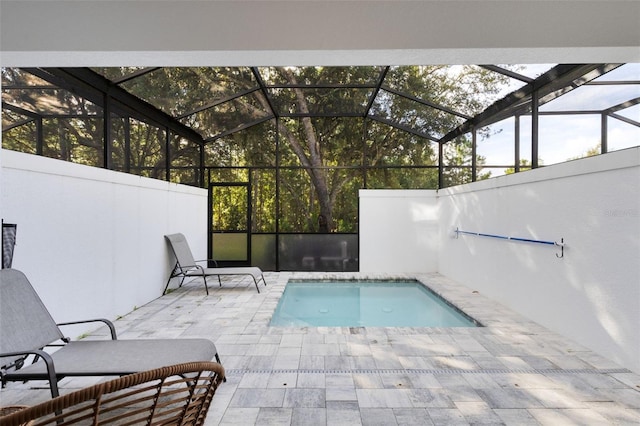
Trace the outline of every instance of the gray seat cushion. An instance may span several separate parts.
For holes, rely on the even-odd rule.
[[[262,272],[260,268],[254,267],[220,267],[216,268],[204,268],[204,275],[208,276],[223,275],[252,275],[255,280],[259,281],[262,277]],[[202,272],[195,270],[186,273],[187,276],[202,276]]]
[[[139,339],[137,340],[91,340],[73,341],[56,351],[52,353],[56,374],[59,378],[67,376],[93,376],[122,375],[188,362],[195,362],[213,359],[217,351],[215,346],[211,341],[204,339]],[[36,376],[46,376],[46,367],[44,362],[40,361],[31,365],[26,365],[21,369],[6,374],[13,379],[32,379]]]

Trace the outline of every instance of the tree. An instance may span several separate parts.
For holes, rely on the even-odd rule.
[[[519,163],[520,167],[519,166],[520,171],[529,170],[532,168],[531,162],[527,159],[520,159]],[[515,168],[511,167],[513,168],[509,168],[505,169],[504,173],[507,174],[511,174],[515,173]],[[538,159],[538,163],[539,165],[543,165],[544,163],[542,159]]]
[[[278,183],[271,177],[261,180],[267,185],[276,183],[294,208],[288,218],[292,230],[313,229],[318,214],[325,215],[332,229],[348,225],[357,210],[356,190],[360,187],[436,188],[437,182],[437,151],[433,142],[465,119],[460,114],[471,116],[485,108],[507,78],[477,66],[401,66],[390,68],[365,120],[364,109],[383,69],[375,67],[260,67],[260,76],[269,86],[269,100],[259,87],[252,69],[240,67],[206,68],[162,68],[149,72],[136,68],[108,68],[96,70],[113,81],[137,71],[142,73],[120,84],[125,89],[200,132],[206,140],[205,161],[207,166],[256,166],[275,167],[278,154],[281,167],[288,168]],[[166,162],[163,150],[164,130],[153,125],[124,117],[115,124],[113,162],[122,169],[162,178]],[[189,161],[198,161],[196,144],[185,143],[178,138],[170,137],[169,164],[184,171],[178,176],[195,181],[193,169],[189,169]],[[102,135],[99,124],[86,122],[83,132],[64,128],[57,139],[92,148],[100,164]],[[60,90],[68,108],[82,106],[82,99]],[[263,121],[272,115],[272,106],[281,117],[273,124],[245,127]],[[451,155],[468,156],[468,148],[464,144]],[[122,142],[126,125],[131,138],[128,148]],[[98,116],[102,112],[93,104],[85,103],[86,113],[92,107]],[[230,169],[224,172],[231,178],[240,171]],[[280,148],[276,153],[275,133],[279,134]],[[88,154],[75,150],[81,158],[89,158]],[[337,206],[351,199],[350,206]],[[272,210],[272,205],[265,201],[262,205]],[[310,88],[321,83],[321,88]]]
[[[472,181],[472,140],[468,137],[461,137],[455,144],[446,144],[444,148],[444,162],[445,166],[444,179],[444,186],[447,187],[467,183]],[[486,162],[486,158],[476,154],[476,180],[482,180],[487,179],[491,176],[491,172],[482,172],[482,167]]]
[[[601,154],[601,145],[599,142],[598,144],[587,150],[587,151],[580,155],[568,158],[567,161],[569,161],[584,158],[593,156]]]
[[[103,161],[102,125],[101,108],[72,92],[58,88],[42,79],[20,69],[2,68],[3,94],[3,101],[8,105],[8,109],[3,108],[3,127],[24,124],[12,128],[5,136],[3,141],[6,148],[35,153],[38,149],[37,126],[42,129],[42,154],[46,156],[93,166],[101,166]]]
[[[315,120],[308,116],[321,100],[323,108],[330,111],[339,111],[351,104],[357,95],[350,91],[330,91],[322,96],[310,96],[298,85],[312,83],[321,79],[351,83],[366,80],[371,69],[362,67],[336,68],[307,67],[303,68],[284,68],[273,71],[276,81],[285,83],[294,87],[289,95],[296,113],[303,115],[295,126],[279,120],[279,130],[309,176],[316,195],[320,211],[332,228],[336,200],[345,184],[354,178],[354,173],[329,176],[327,166],[336,165],[339,158],[365,158],[365,166],[385,166],[394,165],[434,165],[435,161],[433,148],[427,140],[389,126],[369,140],[369,144],[363,147],[357,141],[361,139],[359,127],[357,132],[335,120]],[[478,67],[461,67],[455,71],[443,66],[427,67],[395,67],[387,75],[384,85],[392,90],[384,90],[373,105],[370,114],[434,137],[440,136],[460,122],[460,117],[440,109],[429,107],[415,101],[412,96],[471,116],[486,107],[483,95],[496,92],[505,78]],[[410,96],[400,96],[395,94],[399,90]],[[265,98],[260,97],[263,107],[267,107]]]

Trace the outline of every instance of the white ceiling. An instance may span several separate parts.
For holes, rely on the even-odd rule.
[[[115,66],[322,65],[372,65],[494,63],[640,62],[640,1],[589,0],[409,0],[354,0],[348,1],[326,0],[207,0],[65,0],[0,0],[0,63],[4,66]]]

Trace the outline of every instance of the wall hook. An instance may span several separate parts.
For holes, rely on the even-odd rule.
[[[564,256],[564,246],[565,248],[564,240],[562,237],[560,243],[556,242],[554,244],[559,247],[561,248],[561,250],[560,254],[556,253],[556,257],[559,258],[563,258]]]

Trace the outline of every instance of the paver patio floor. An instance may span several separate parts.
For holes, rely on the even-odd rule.
[[[386,278],[382,275],[297,273],[266,273],[267,284],[258,295],[250,278],[223,278],[223,288],[213,278],[208,297],[200,283],[192,282],[116,320],[119,338],[163,338],[198,337],[211,339],[216,345],[229,380],[219,387],[206,421],[211,425],[397,425],[414,424],[455,425],[459,424],[558,425],[640,424],[640,376],[533,322],[470,289],[437,274],[407,275],[394,274],[392,278],[417,278],[486,326],[477,328],[361,327],[270,327],[269,322],[289,278]],[[10,383],[0,393],[1,405],[32,404],[48,399],[49,393],[45,382]],[[62,394],[92,384],[104,378],[67,378],[60,382]],[[87,338],[106,338],[106,330],[97,330]]]

